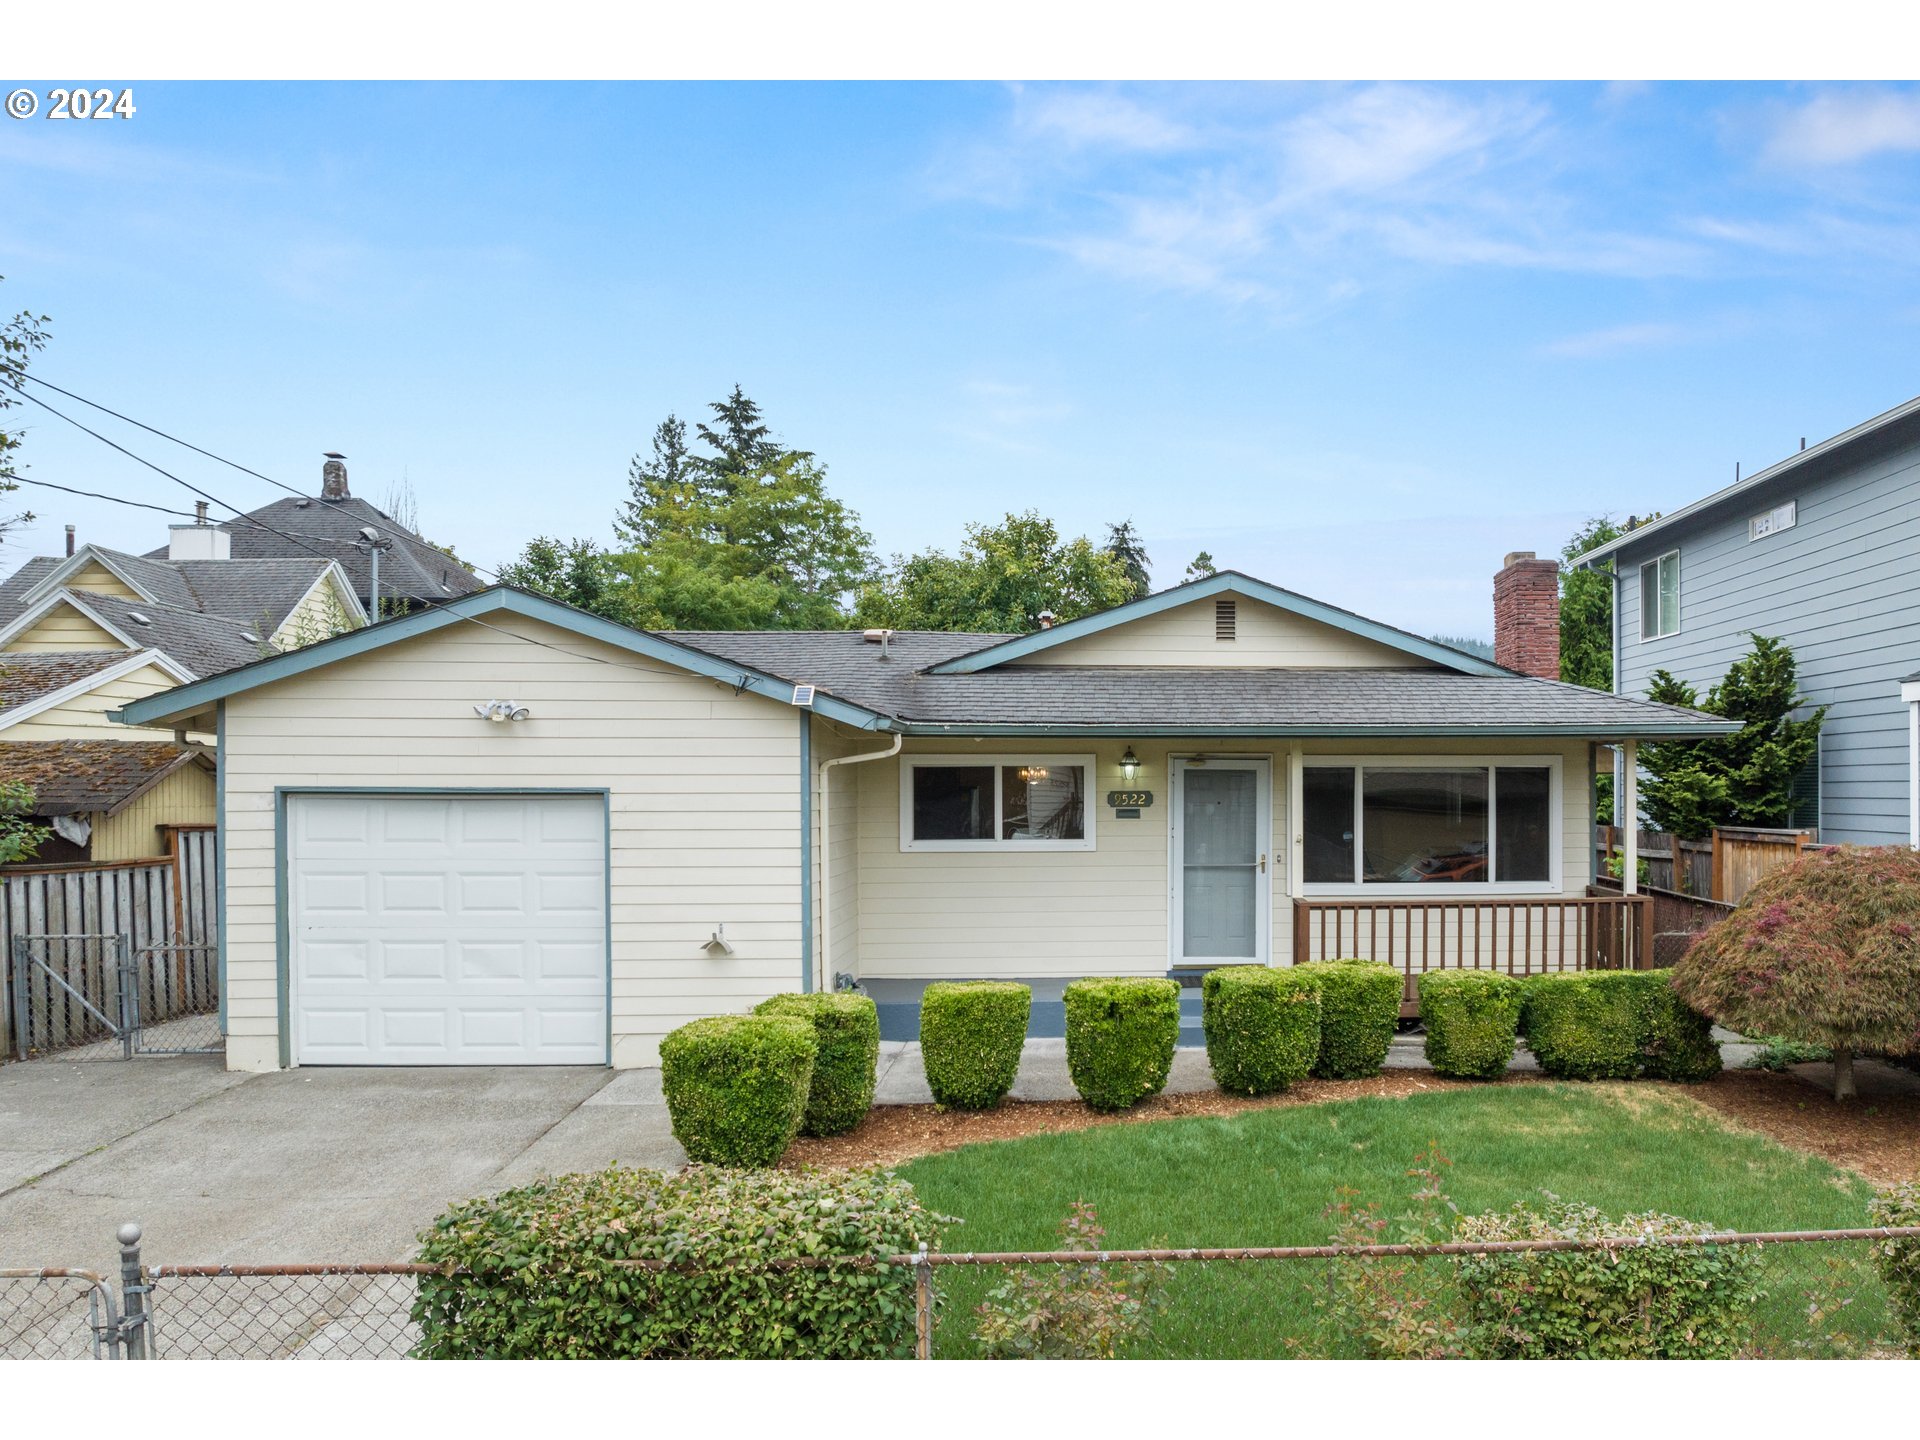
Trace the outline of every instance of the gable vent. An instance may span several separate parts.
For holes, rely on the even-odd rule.
[[[1232,599],[1217,599],[1215,606],[1215,639],[1221,641],[1233,641],[1236,637],[1237,602]]]

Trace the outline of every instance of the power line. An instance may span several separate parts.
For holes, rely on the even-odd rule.
[[[38,486],[80,496],[187,518],[197,518],[188,512],[107,494],[57,484],[16,475],[10,478],[18,483]]]

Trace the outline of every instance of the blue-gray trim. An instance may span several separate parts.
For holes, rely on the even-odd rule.
[[[859,986],[875,1003],[883,1041],[918,1041],[921,998],[926,987],[938,980],[863,978]],[[1065,1035],[1064,990],[1074,977],[1020,977],[1018,981],[1032,990],[1027,1039],[1059,1039]],[[1188,972],[1168,973],[1181,980],[1179,1045],[1204,1045],[1202,994],[1197,979],[1191,979]],[[952,979],[980,978],[957,976]]]
[[[895,727],[910,737],[935,736],[957,739],[975,736],[1154,738],[1345,738],[1518,737],[1588,739],[1700,738],[1738,733],[1743,726],[1736,721],[1702,719],[1695,721],[1637,724],[1613,729],[1586,724],[1450,725],[1291,725],[1212,726],[1203,724],[1161,725],[1057,725],[900,723]]]
[[[226,715],[224,701],[216,704],[216,742],[215,765],[216,800],[215,848],[216,948],[218,1028],[223,1038],[228,1034],[227,862],[226,777]]]
[[[927,667],[930,674],[974,673],[1182,605],[1227,593],[1255,600],[1466,674],[1508,677],[1516,672],[1479,657],[1304,596],[1235,571],[1224,571],[1131,602],[994,645]]]
[[[214,702],[331,664],[494,613],[521,616],[790,705],[794,683],[512,587],[496,586],[426,609],[344,633],[288,653],[266,658],[211,677],[135,700],[110,715],[121,723],[139,726],[166,725],[204,709]],[[888,716],[816,691],[813,712],[862,729],[889,729]]]
[[[812,992],[814,971],[813,954],[815,942],[813,904],[813,784],[810,715],[803,710],[799,716],[801,867],[800,875],[802,992]]]
[[[293,1068],[290,1016],[290,919],[287,901],[287,881],[290,858],[287,843],[287,800],[301,796],[346,794],[496,798],[516,796],[597,796],[602,802],[604,828],[603,837],[607,1032],[603,1063],[611,1067],[613,1042],[611,791],[608,787],[580,786],[529,787],[346,785],[287,785],[274,788],[275,831],[276,977],[280,1067]]]

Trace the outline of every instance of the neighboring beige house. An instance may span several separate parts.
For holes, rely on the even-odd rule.
[[[642,633],[517,590],[498,587],[125,705],[123,723],[219,732],[228,1065],[251,1070],[310,1064],[656,1064],[659,1038],[692,1017],[744,1010],[774,992],[857,983],[878,1000],[888,1035],[914,1034],[920,988],[933,979],[1008,976],[1036,986],[1035,1030],[1059,1032],[1061,987],[1083,974],[1199,975],[1210,966],[1372,953],[1407,967],[1477,964],[1530,969],[1632,960],[1641,899],[1587,897],[1592,745],[1725,733],[1727,721],[1525,675],[1231,572],[1032,634]],[[1533,581],[1501,610],[1510,625],[1551,626],[1554,589]]]
[[[37,815],[55,831],[34,858],[37,863],[122,861],[161,855],[167,827],[211,825],[215,819],[213,733],[132,732],[107,720],[108,713],[128,701],[299,647],[364,624],[366,616],[341,565],[327,558],[235,560],[229,556],[227,532],[202,524],[174,526],[166,559],[136,556],[96,546],[77,547],[64,557],[35,557],[0,585],[0,779],[33,785]]]

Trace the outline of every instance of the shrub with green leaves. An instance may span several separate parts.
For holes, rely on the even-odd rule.
[[[1312,962],[1301,971],[1318,981],[1321,993],[1321,1048],[1312,1074],[1327,1079],[1358,1079],[1380,1074],[1397,1028],[1405,984],[1398,970],[1383,962],[1355,959]]]
[[[662,1082],[674,1133],[692,1160],[732,1166],[765,1166],[776,1162],[798,1132],[804,1115],[818,1046],[811,1023],[789,1016],[716,1016],[690,1022],[665,1036],[661,1043]]]
[[[1466,1308],[1469,1355],[1486,1359],[1728,1359],[1744,1352],[1751,1333],[1753,1308],[1761,1297],[1761,1260],[1756,1247],[1731,1245],[1637,1245],[1614,1250],[1534,1252],[1463,1256],[1457,1261]],[[1556,1201],[1542,1209],[1523,1203],[1506,1212],[1466,1217],[1458,1224],[1458,1239],[1487,1241],[1630,1238],[1713,1234],[1715,1227],[1655,1212],[1612,1219],[1593,1208]]]
[[[801,1131],[812,1136],[838,1136],[854,1129],[870,1110],[876,1082],[879,1035],[877,1008],[871,997],[853,992],[819,992],[776,995],[756,1006],[753,1014],[790,1016],[808,1021],[813,1026],[817,1049]]]
[[[554,1178],[454,1205],[423,1234],[417,1260],[446,1270],[420,1276],[412,1317],[422,1333],[416,1355],[435,1359],[750,1358],[907,1358],[914,1352],[915,1283],[911,1267],[870,1264],[873,1256],[906,1254],[935,1241],[938,1218],[921,1206],[909,1184],[881,1172],[741,1171],[695,1165],[677,1174],[622,1168]],[[812,1268],[769,1268],[768,1260],[846,1256],[850,1263]],[[640,1260],[669,1262],[673,1268],[649,1269],[619,1263]]]
[[[1904,1332],[1907,1356],[1920,1360],[1920,1238],[1890,1238],[1874,1241],[1874,1256],[1893,1311]],[[1920,1180],[1894,1186],[1876,1196],[1871,1207],[1872,1224],[1893,1228],[1920,1227]]]
[[[1017,1074],[1031,1008],[1031,987],[1016,982],[972,981],[929,984],[922,995],[919,1022],[922,1056],[929,1087],[937,1104],[957,1109],[980,1110],[996,1107],[1012,1087]]]
[[[1309,1075],[1320,1054],[1322,1000],[1320,983],[1301,967],[1230,966],[1211,970],[1203,980],[1203,1024],[1209,1063],[1216,1083],[1224,1090],[1246,1096],[1280,1092]]]
[[[1167,1081],[1178,1040],[1180,987],[1176,980],[1161,978],[1089,978],[1071,982],[1064,991],[1066,1047],[1069,1073],[1077,1090],[1092,1109],[1108,1112],[1123,1110],[1162,1090]]]
[[[1528,1046],[1546,1073],[1556,1078],[1582,1080],[1648,1077],[1692,1082],[1712,1077],[1721,1069],[1719,1052],[1711,1034],[1711,1022],[1689,1009],[1673,990],[1670,970],[1573,972],[1539,976],[1527,981],[1522,1027]]]
[[[985,1359],[1113,1359],[1126,1346],[1146,1337],[1172,1267],[1155,1262],[1099,1262],[1011,1268],[977,1308],[974,1337]],[[1058,1250],[1102,1252],[1105,1235],[1092,1204],[1077,1200],[1059,1230]]]
[[[1418,986],[1420,1017],[1426,1032],[1425,1055],[1437,1074],[1451,1078],[1497,1079],[1503,1076],[1512,1057],[1525,995],[1524,985],[1508,976],[1491,971],[1447,970],[1423,973]]]

